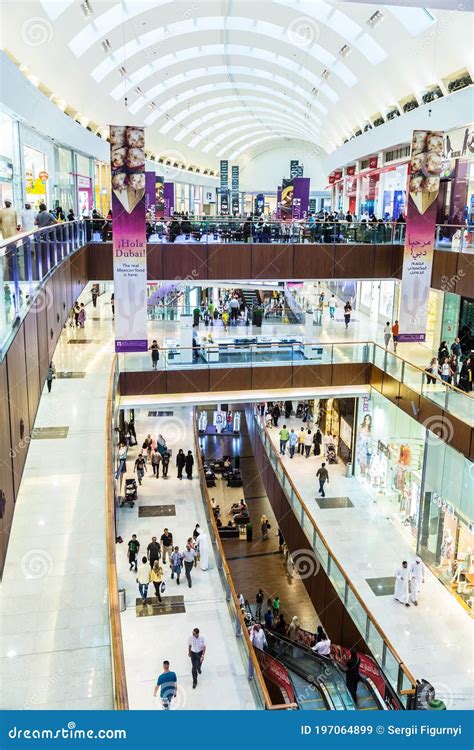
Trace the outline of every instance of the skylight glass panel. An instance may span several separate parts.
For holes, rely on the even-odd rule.
[[[342,79],[347,86],[351,87],[357,83],[358,79],[347,66],[342,63],[343,62],[338,61],[332,68],[332,72]]]
[[[388,5],[387,7],[390,11],[400,22],[404,26],[411,36],[415,37],[429,29],[436,21],[433,15],[425,8],[412,7],[394,6]]]
[[[56,21],[74,2],[74,0],[41,0],[41,5],[51,21]]]
[[[96,18],[84,28],[69,42],[69,46],[75,55],[79,57],[87,51],[96,42],[100,41],[102,37],[107,35],[110,31],[123,22],[124,18],[124,12],[120,3]]]
[[[345,14],[337,10],[327,19],[326,23],[329,27],[348,41],[352,41],[361,33],[362,28]]]

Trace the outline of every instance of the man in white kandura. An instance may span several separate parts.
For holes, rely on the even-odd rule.
[[[409,608],[409,586],[410,572],[408,569],[408,565],[407,561],[403,561],[401,566],[396,573],[395,583],[394,598]]]
[[[421,592],[421,588],[424,581],[424,566],[419,556],[416,556],[415,561],[411,563],[409,571],[410,572],[411,588],[411,598],[415,606],[418,606],[418,596]]]
[[[197,544],[199,553],[201,570],[209,570],[209,551],[208,538],[206,534],[201,530],[197,538]]]

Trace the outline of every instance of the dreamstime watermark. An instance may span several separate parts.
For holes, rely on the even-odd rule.
[[[450,277],[444,276],[441,277],[441,284],[440,289],[445,292],[451,291],[455,286],[465,275],[464,271],[461,268],[456,274]]]
[[[419,702],[424,710],[428,710],[434,698],[443,701],[447,710],[453,708],[453,692],[451,686],[446,683],[438,682],[434,682],[423,686],[419,694]]]
[[[295,46],[305,49],[311,47],[318,40],[320,32],[319,26],[313,18],[306,16],[302,16],[294,19],[290,22],[286,29],[286,34],[290,43]]]
[[[20,728],[15,725],[8,732],[8,737],[13,740],[29,740],[33,739],[44,740],[78,739],[119,740],[123,740],[127,738],[127,731],[124,729],[79,729],[74,721],[69,721],[67,726],[57,729],[38,728],[26,729]]]
[[[187,426],[184,420],[176,416],[159,418],[158,429],[161,434],[166,435],[166,440],[168,444],[176,444],[181,445],[185,443],[188,435]]]
[[[20,561],[20,565],[21,571],[24,577],[29,580],[38,579],[50,575],[53,569],[53,561],[50,555],[46,550],[38,549],[33,549],[24,554]]]
[[[299,549],[288,555],[287,568],[290,575],[294,576],[300,580],[305,580],[316,575],[320,569],[320,563],[316,556],[316,554],[310,550],[304,549]]]
[[[427,418],[422,424],[427,429],[426,442],[430,445],[439,445],[439,439],[446,443],[450,443],[454,435],[454,426],[448,418],[435,415]],[[436,435],[437,439],[433,438],[433,434]]]
[[[53,27],[51,23],[48,19],[37,16],[25,20],[21,27],[20,34],[22,41],[27,45],[33,47],[38,47],[51,42],[53,35]]]
[[[44,703],[48,700],[50,689],[56,685],[60,681],[64,674],[64,670],[61,668],[48,678],[46,682],[39,690],[28,697],[23,708],[26,709],[33,708]]]

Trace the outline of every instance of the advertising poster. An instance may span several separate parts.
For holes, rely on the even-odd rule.
[[[155,172],[145,172],[145,210],[152,212],[153,216],[155,215]]]
[[[399,327],[400,331],[399,342],[424,342],[426,337],[427,313],[433,258],[437,204],[444,148],[443,133],[438,132],[417,130],[413,132],[411,155],[409,190],[406,221],[406,235],[403,264]]]
[[[220,211],[222,215],[229,215],[229,204],[228,181],[229,174],[228,171],[228,160],[220,160],[220,202],[221,204]]]
[[[277,190],[277,199],[276,218],[277,220],[281,220],[282,216],[281,208],[282,192],[282,187],[278,185]]]
[[[257,195],[254,200],[254,209],[255,213],[257,216],[261,216],[264,212],[265,206],[265,198],[264,194],[257,194]]]
[[[293,216],[293,203],[294,183],[294,179],[283,179],[282,183],[281,198],[281,219],[284,221],[288,221],[292,220]]]
[[[232,214],[234,215],[239,213],[239,166],[232,166],[231,171],[231,182],[232,194],[231,198],[232,208]]]
[[[297,220],[306,218],[308,213],[310,185],[310,179],[308,178],[298,177],[293,180],[294,185],[293,198],[292,215],[293,219]]]
[[[165,182],[163,186],[163,194],[164,216],[167,218],[174,214],[174,183],[170,182]]]
[[[298,176],[298,172],[299,160],[291,160],[290,163],[290,178],[293,178]]]
[[[112,183],[112,224],[114,265],[115,329],[115,352],[146,351],[148,347],[147,340],[147,272],[145,206],[145,172],[144,129],[140,127],[110,126],[111,165]]]
[[[164,218],[164,177],[156,175],[155,178],[155,218],[160,219]]]

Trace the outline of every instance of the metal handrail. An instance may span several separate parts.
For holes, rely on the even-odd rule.
[[[273,705],[261,671],[260,665],[255,655],[246,624],[241,611],[236,590],[235,589],[230,571],[228,567],[224,550],[219,534],[219,531],[215,520],[205,477],[201,453],[199,445],[199,435],[196,415],[194,412],[193,416],[194,436],[199,477],[202,495],[204,496],[208,510],[208,514],[219,552],[226,578],[229,584],[229,589],[237,614],[239,620],[239,624],[245,640],[252,664],[253,670],[256,676],[265,700],[265,705],[267,710],[285,710],[298,708],[296,703]]]
[[[13,235],[9,238],[0,240],[0,256],[2,250],[5,250],[9,247],[25,240],[26,239],[32,239],[51,230],[55,230],[74,225],[80,226],[83,225],[86,219],[76,219],[73,221],[68,221],[60,222],[44,227],[36,227],[35,229]]]
[[[116,710],[128,710],[129,706],[120,612],[118,593],[118,583],[116,559],[115,504],[112,478],[113,474],[112,430],[113,406],[115,399],[117,356],[114,355],[110,369],[106,409],[106,444],[105,448],[106,490],[105,494],[106,504],[106,529],[108,591],[111,645],[115,706]]]
[[[369,611],[362,598],[361,598],[341,564],[331,550],[327,541],[306,505],[281,459],[269,436],[267,429],[264,428],[258,433],[267,435],[268,444],[261,436],[260,438],[268,456],[272,455],[277,460],[281,470],[292,489],[314,530],[321,540],[327,552],[331,559],[336,565],[346,584],[351,591],[366,614],[371,623],[373,623],[379,635],[384,643],[388,646],[406,677],[411,683],[412,687],[408,694],[412,694],[416,688],[416,680],[397,653],[394,647],[375,617]],[[285,491],[284,485],[282,485],[283,490]],[[267,443],[269,447],[267,450]]]

